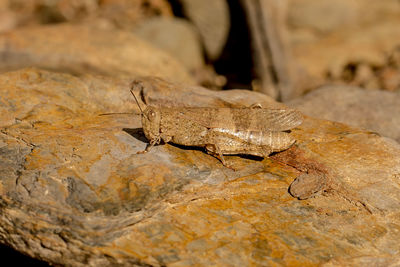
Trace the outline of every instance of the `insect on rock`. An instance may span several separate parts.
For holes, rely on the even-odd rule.
[[[153,146],[158,144],[162,141],[166,143],[170,142],[178,145],[204,147],[208,153],[220,159],[224,166],[227,166],[224,155],[243,154],[266,157],[273,152],[278,152],[287,149],[297,141],[286,131],[300,125],[304,118],[299,111],[291,109],[266,109],[256,105],[248,108],[223,108],[201,107],[157,107],[148,104],[142,109],[133,91],[137,87],[143,90],[143,83],[139,80],[132,81],[131,92],[141,112],[141,117],[143,131],[149,143],[145,150],[138,153],[148,152]]]

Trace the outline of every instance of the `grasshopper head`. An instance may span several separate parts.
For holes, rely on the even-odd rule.
[[[151,106],[147,106],[145,110],[143,111],[142,116],[142,125],[144,133],[147,139],[151,142],[158,143],[160,139],[160,128],[161,114],[160,110],[156,108]]]
[[[130,91],[136,102],[141,112],[142,120],[142,125],[143,131],[146,137],[149,141],[151,146],[160,142],[160,130],[161,114],[160,110],[154,107],[146,105],[146,107],[143,111],[136,96],[135,97],[134,88],[139,86],[141,91],[143,90],[143,86],[141,82],[136,80],[132,82]]]

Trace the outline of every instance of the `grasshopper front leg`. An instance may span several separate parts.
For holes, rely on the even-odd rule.
[[[141,151],[136,152],[136,154],[144,154],[150,151],[150,149],[155,145],[147,144],[145,149]]]
[[[152,140],[150,140],[149,145],[148,143],[146,147],[143,151],[139,151],[135,153],[137,154],[144,154],[150,151],[151,148],[157,144],[159,144],[161,139],[162,138],[158,137]]]

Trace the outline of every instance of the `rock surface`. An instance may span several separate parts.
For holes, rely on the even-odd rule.
[[[358,265],[399,265],[400,234],[400,145],[393,140],[341,124],[307,117],[302,125],[291,132],[298,142],[288,150],[262,160],[248,157],[230,156],[225,158],[238,170],[233,171],[199,149],[187,148],[168,144],[156,146],[148,154],[135,154],[147,145],[140,131],[140,118],[138,114],[106,116],[97,115],[108,112],[139,112],[128,90],[129,80],[88,76],[76,77],[33,69],[0,74],[1,123],[0,144],[0,241],[22,252],[56,265],[79,266],[191,266],[196,265],[211,266],[281,265],[288,266],[322,265],[329,266]],[[165,104],[224,106],[247,105],[255,99],[266,107],[273,102],[267,96],[247,91],[213,92],[197,87],[174,86],[157,79],[145,79],[147,84],[142,94],[146,101]],[[297,178],[290,191],[307,200],[299,200],[288,193],[288,186]]]
[[[343,86],[325,86],[314,91],[300,98],[287,102],[286,104],[299,110],[309,116],[340,122],[377,132],[383,136],[392,138],[400,142],[400,94],[398,93],[375,90],[365,90],[357,87]]]
[[[131,33],[115,29],[111,30],[103,30],[95,27],[65,24],[57,24],[55,25],[16,29],[11,32],[0,34],[0,71],[4,71],[33,66],[76,74],[82,74],[91,73],[112,76],[123,76],[154,75],[178,82],[194,83],[192,78],[184,66],[171,56],[136,37]]]

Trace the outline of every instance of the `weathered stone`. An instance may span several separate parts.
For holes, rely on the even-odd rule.
[[[199,149],[170,145],[158,145],[146,154],[135,154],[146,146],[140,131],[140,118],[138,114],[106,116],[97,115],[108,112],[139,112],[129,93],[129,80],[85,76],[81,78],[33,69],[26,69],[0,75],[1,122],[0,147],[0,241],[18,250],[56,265],[79,266],[149,266],[210,266],[283,265],[288,266],[323,265],[329,266],[356,265],[395,265],[398,261],[400,230],[400,145],[390,139],[341,124],[307,117],[302,125],[291,132],[298,142],[288,150],[262,160],[248,157],[230,156],[225,158],[238,170],[227,169],[218,160]],[[176,98],[181,105],[198,102],[202,105],[223,106],[248,105],[247,96],[265,104],[272,101],[266,96],[247,91],[213,92],[197,87],[195,95],[190,94],[194,89],[170,84],[157,79],[149,79],[143,96],[148,101],[171,104]],[[308,193],[315,192],[315,197],[300,201],[289,194],[288,187],[296,177],[300,177],[297,186],[307,181]],[[324,177],[322,182],[314,177],[318,175]]]
[[[90,73],[115,76],[155,75],[179,82],[193,82],[192,77],[181,63],[166,53],[153,47],[135,36],[131,33],[119,30],[102,30],[95,27],[63,24],[18,29],[0,35],[0,71],[4,71],[33,66],[76,74],[83,74]]]
[[[336,121],[377,132],[383,136],[392,138],[400,142],[400,94],[398,93],[374,90],[365,90],[357,87],[343,86],[325,86],[310,93],[300,98],[287,102],[288,105],[297,109],[310,116],[328,120]]]
[[[167,52],[182,62],[184,66],[186,66],[188,70],[195,71],[204,67],[204,61],[202,52],[202,48],[199,36],[194,26],[184,19],[156,17],[151,19],[146,20],[141,23],[134,29],[134,33],[139,37],[147,41],[157,47]]]

